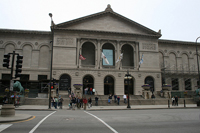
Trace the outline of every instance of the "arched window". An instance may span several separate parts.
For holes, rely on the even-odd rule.
[[[82,53],[81,53],[84,58],[86,58],[86,60],[81,60],[81,65],[84,66],[92,65],[93,67],[95,64],[95,47],[93,43],[89,42],[85,42],[82,46]]]
[[[110,43],[105,43],[102,48],[102,51],[103,53],[106,57],[109,63],[108,65],[104,60],[103,58],[102,61],[102,65],[105,66],[115,66],[115,50],[114,46]]]
[[[121,50],[123,54],[122,65],[124,67],[133,67],[134,65],[134,52],[133,47],[128,44],[124,44],[126,45],[123,45]]]

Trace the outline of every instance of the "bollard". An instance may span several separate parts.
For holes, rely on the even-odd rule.
[[[170,100],[168,100],[168,108],[170,108]]]
[[[185,102],[185,98],[184,101],[184,107],[186,107]]]

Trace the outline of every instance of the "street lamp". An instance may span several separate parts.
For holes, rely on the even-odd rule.
[[[197,41],[200,37],[199,36],[196,40],[196,49],[197,61],[198,73],[199,81],[198,79],[199,83],[198,81],[198,87],[200,87],[200,79],[199,66],[199,61],[198,57],[199,59],[198,54]]]
[[[54,34],[54,25],[52,17],[53,16],[52,13],[49,13],[49,15],[51,19],[51,25],[52,37],[52,41],[49,43],[52,43],[51,56],[50,72],[50,82],[49,95],[49,109],[51,109],[51,89],[53,84],[51,83],[52,81],[52,69],[53,55],[53,48]]]
[[[127,71],[127,73],[124,78],[127,83],[128,81],[128,103],[127,108],[131,108],[130,105],[129,99],[130,97],[129,98],[130,89],[129,85],[130,81],[132,78],[132,77],[129,73],[129,71]]]

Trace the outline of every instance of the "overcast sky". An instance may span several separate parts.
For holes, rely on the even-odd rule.
[[[48,14],[52,13],[55,24],[57,24],[78,18],[103,11],[104,11],[108,4],[110,4],[112,9],[119,14],[132,20],[157,32],[161,28],[162,39],[185,41],[195,42],[196,38],[200,36],[200,0],[0,0],[0,29],[14,29],[29,30],[50,31],[50,18]],[[197,41],[200,42],[200,40]]]

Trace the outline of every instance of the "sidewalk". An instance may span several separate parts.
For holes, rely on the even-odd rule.
[[[136,110],[153,109],[168,109],[168,105],[131,105],[131,108],[128,109],[127,106],[92,106],[91,108],[87,108],[86,110],[91,111],[95,111],[112,110]],[[45,111],[52,111],[61,110],[60,108],[56,109],[53,107],[50,108],[52,109],[48,109],[48,105],[23,105],[16,108],[14,109],[17,110],[33,110],[38,111],[36,110]],[[21,115],[16,113],[14,117],[1,117],[0,115],[0,123],[10,122],[26,120],[31,118],[33,116],[25,114]],[[184,104],[179,104],[179,106],[171,106],[171,104],[169,109],[175,109],[192,108],[200,108],[195,104],[186,104],[184,108]],[[63,106],[63,110],[71,111],[68,106]],[[3,105],[0,105],[0,110],[2,106]],[[83,110],[83,108],[79,109],[82,110]]]

